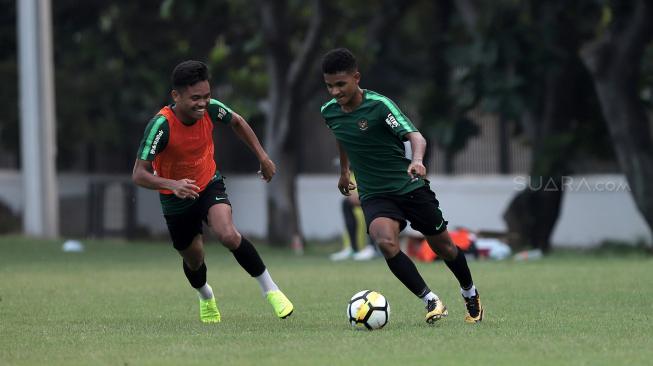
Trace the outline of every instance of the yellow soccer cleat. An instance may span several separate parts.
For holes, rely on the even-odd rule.
[[[477,323],[482,321],[484,310],[480,300],[480,296],[476,290],[476,295],[469,298],[463,297],[465,301],[467,312],[464,319],[466,323]]]
[[[429,300],[426,307],[427,313],[425,319],[428,324],[432,324],[441,319],[448,316],[448,311],[446,307],[442,302],[442,301],[438,299]]]
[[[210,299],[206,300],[200,299],[200,320],[204,323],[218,323],[222,320],[217,306],[215,298],[214,297]]]
[[[293,305],[287,297],[279,290],[277,290],[268,292],[266,297],[268,301],[272,306],[276,315],[280,318],[284,319],[291,315],[294,309]]]

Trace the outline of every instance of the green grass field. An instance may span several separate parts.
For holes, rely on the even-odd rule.
[[[207,246],[209,282],[215,290],[223,319],[220,324],[206,325],[199,323],[196,294],[185,281],[178,256],[166,243],[87,242],[84,253],[62,253],[60,242],[38,241],[15,237],[0,238],[0,365],[184,365],[201,364],[224,365],[379,365],[649,365],[653,363],[652,305],[653,299],[653,258],[639,254],[607,255],[562,253],[534,262],[473,262],[471,266],[487,312],[483,324],[471,325],[463,323],[464,307],[455,281],[443,263],[417,265],[432,289],[436,290],[451,311],[448,318],[431,327],[423,322],[423,305],[391,275],[384,261],[333,263],[326,258],[328,247],[312,248],[303,258],[262,246],[258,247],[273,277],[295,304],[295,313],[287,320],[278,320],[260,294],[257,284],[239,267],[229,252],[217,245]],[[389,324],[381,331],[353,331],[344,314],[349,297],[361,289],[377,289],[390,301],[392,313]]]

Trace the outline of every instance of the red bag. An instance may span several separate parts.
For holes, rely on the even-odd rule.
[[[417,240],[413,239],[409,239],[408,246],[408,255],[413,257],[420,261],[429,262],[433,261],[437,258],[437,254],[431,249],[426,239]],[[464,251],[468,251],[474,242],[474,234],[468,230],[463,228],[453,230],[448,232],[454,244],[460,249]]]

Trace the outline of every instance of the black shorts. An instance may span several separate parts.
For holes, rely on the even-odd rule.
[[[223,177],[211,183],[202,191],[194,204],[187,209],[184,213],[172,215],[164,215],[174,248],[179,251],[183,250],[189,247],[194,237],[198,234],[203,234],[202,230],[203,222],[207,222],[207,216],[210,207],[216,204],[226,204],[231,205],[227,195]]]
[[[406,220],[410,221],[412,228],[428,236],[440,234],[446,230],[448,222],[443,218],[442,213],[439,208],[439,203],[429,185],[427,185],[402,195],[397,195],[387,194],[371,197],[362,201],[361,204],[365,216],[368,232],[371,222],[378,217],[384,217],[393,219],[399,221],[401,231],[405,228],[407,224]]]

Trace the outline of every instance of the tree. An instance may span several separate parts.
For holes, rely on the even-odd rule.
[[[468,29],[472,31],[473,40],[461,57],[469,66],[470,72],[462,81],[470,84],[484,110],[494,113],[503,121],[518,121],[517,127],[530,143],[532,150],[529,184],[512,199],[504,215],[508,230],[514,234],[513,246],[529,245],[547,252],[550,248],[550,238],[559,216],[563,194],[563,177],[572,173],[572,163],[577,152],[590,144],[582,141],[595,134],[583,134],[588,127],[600,125],[600,116],[590,112],[595,99],[589,78],[578,55],[579,46],[590,36],[596,17],[595,2],[581,0],[566,2],[508,1],[494,3],[489,7],[483,7],[471,0],[458,0],[456,4]]]
[[[526,94],[530,98],[520,120],[524,128],[528,129],[532,148],[532,163],[530,171],[530,184],[512,200],[504,215],[509,231],[518,233],[521,241],[546,253],[551,249],[550,239],[559,216],[564,193],[563,178],[572,173],[573,154],[577,151],[580,124],[586,123],[598,124],[601,118],[584,118],[583,109],[588,94],[590,81],[577,53],[587,33],[583,27],[589,23],[578,20],[585,10],[582,1],[560,4],[533,2],[532,9],[533,28],[541,40],[529,43],[530,53],[536,56],[531,58],[533,72],[526,80],[533,85],[538,85],[540,90]],[[537,42],[542,42],[544,47],[538,47]],[[586,19],[592,19],[590,13]]]
[[[651,61],[651,42],[653,38],[653,4],[646,0],[633,0],[629,1],[616,1],[604,6],[603,11],[605,23],[596,39],[586,44],[582,52],[582,58],[592,75],[597,93],[601,102],[601,109],[605,118],[619,162],[631,189],[634,200],[650,229],[653,229],[653,152],[653,136],[651,132],[651,125],[645,105],[640,93],[642,89],[642,62],[646,54],[650,73]],[[649,83],[646,88],[652,88]]]
[[[425,122],[426,133],[429,138],[436,141],[443,151],[445,173],[450,174],[454,173],[454,159],[456,154],[464,150],[470,138],[478,135],[480,131],[477,124],[469,118],[468,112],[476,106],[477,99],[465,98],[465,88],[456,88],[455,71],[461,61],[451,57],[454,43],[459,36],[458,31],[452,25],[456,19],[455,7],[452,0],[439,0],[432,3],[432,9],[426,13],[427,19],[424,19],[422,26],[431,34],[428,50],[428,60],[426,64],[428,82],[424,86],[425,92],[420,101],[420,115]]]
[[[220,33],[214,26],[215,14],[220,14],[222,20],[228,17],[223,10],[226,6],[225,1],[179,2],[169,0],[158,2],[78,2],[63,0],[53,3],[58,125],[58,165],[60,170],[73,170],[91,172],[125,172],[130,170],[133,164],[135,150],[142,135],[144,126],[158,107],[169,101],[169,76],[173,65],[191,57],[206,61]]]
[[[265,145],[268,152],[279,168],[276,177],[270,182],[267,192],[268,222],[268,239],[273,243],[287,243],[295,236],[294,241],[300,236],[299,218],[296,201],[297,151],[298,139],[290,133],[299,122],[303,104],[307,101],[308,92],[305,88],[313,83],[305,83],[304,79],[313,62],[317,57],[325,22],[325,2],[321,0],[313,0],[311,8],[311,14],[305,34],[293,57],[292,43],[289,38],[292,15],[286,1],[260,1],[263,35],[265,39],[269,80],[268,89],[268,104],[266,112]]]

